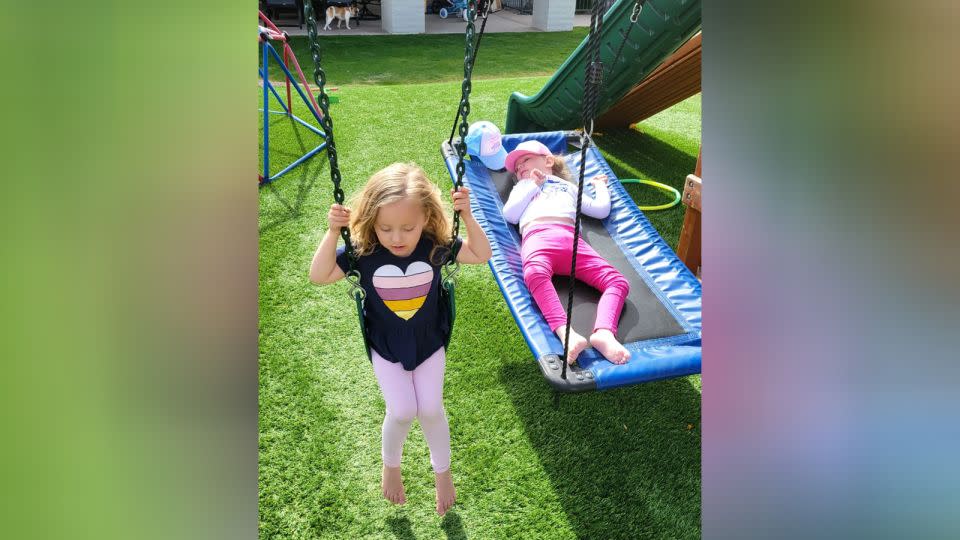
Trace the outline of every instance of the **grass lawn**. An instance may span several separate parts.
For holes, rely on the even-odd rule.
[[[445,397],[451,432],[457,505],[442,519],[433,512],[433,478],[423,434],[415,424],[404,450],[404,473],[408,502],[403,508],[386,503],[379,495],[380,433],[384,405],[365,355],[345,283],[316,288],[307,279],[308,264],[325,229],[325,217],[332,198],[325,152],[260,191],[259,314],[260,378],[259,508],[260,538],[526,538],[549,539],[598,538],[700,538],[700,376],[696,376],[564,398],[558,411],[553,409],[552,397],[486,265],[465,267],[458,282],[458,320],[448,355]],[[331,64],[330,83],[340,85],[340,102],[331,107],[344,190],[352,194],[373,172],[394,161],[416,161],[447,192],[450,182],[438,146],[449,133],[459,94],[460,82],[372,85],[375,75],[351,74],[350,83],[339,81]],[[699,140],[700,102],[697,95],[635,128],[602,132],[596,140],[618,176],[658,180],[679,188],[695,164]],[[510,92],[534,93],[547,81],[545,76],[521,77],[504,68],[504,76],[474,82],[470,120],[489,119],[502,126]],[[315,144],[314,134],[279,116],[271,120],[271,160],[278,168]],[[675,246],[684,209],[650,213],[650,219],[671,245]],[[644,186],[628,186],[640,204],[663,202],[665,195]],[[517,55],[496,48],[493,35],[486,36],[480,62]],[[373,36],[386,43],[446,36]],[[462,57],[461,53],[432,51],[432,55]],[[385,44],[377,49],[400,54]]]
[[[321,60],[330,85],[373,84],[405,84],[454,80],[463,76],[464,34],[420,35],[352,36],[321,36]],[[473,80],[536,75],[549,75],[561,65],[588,33],[588,28],[576,28],[571,31],[538,33],[535,39],[528,33],[484,33],[473,75]],[[304,72],[312,86],[313,63],[306,36],[290,36],[290,44]],[[282,80],[283,72],[271,58],[270,80]]]

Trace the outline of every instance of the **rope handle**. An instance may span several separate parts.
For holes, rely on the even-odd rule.
[[[616,65],[619,61],[625,44],[632,28],[637,22],[643,6],[646,0],[636,0],[633,10],[630,17],[631,25],[624,34],[613,62],[610,66],[611,71],[616,68]]]
[[[590,144],[594,126],[595,113],[603,78],[603,65],[600,59],[600,55],[603,15],[601,2],[594,2],[591,15],[590,33],[587,41],[586,54],[588,61],[584,75],[584,85],[582,109],[581,157],[571,262],[570,282],[566,313],[567,320],[564,339],[561,378],[565,380],[568,363],[569,345],[572,322],[572,308],[576,279],[576,263],[581,226],[583,193],[587,150]]]

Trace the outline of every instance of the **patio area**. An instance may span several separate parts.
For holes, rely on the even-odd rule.
[[[489,14],[484,33],[521,32],[540,32],[544,31],[533,26],[533,15],[520,13],[512,9],[504,8]],[[324,20],[322,13],[318,13],[318,35],[385,35],[390,33],[384,31],[380,20],[361,20],[351,19],[349,31],[343,23],[340,28],[336,29],[337,21],[332,22],[329,30],[323,30]],[[456,34],[464,32],[465,22],[462,18],[449,17],[445,19],[436,14],[425,14],[425,34]],[[307,35],[306,23],[298,29],[296,17],[291,13],[284,13],[280,19],[273,22],[291,36]],[[573,27],[587,27],[590,23],[590,13],[576,13],[573,17]],[[478,32],[482,21],[478,20],[475,24]],[[375,12],[380,6],[370,6]]]

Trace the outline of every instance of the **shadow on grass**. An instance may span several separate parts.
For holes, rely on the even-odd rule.
[[[260,188],[269,190],[276,200],[285,208],[285,212],[279,217],[261,225],[258,232],[263,233],[300,216],[303,204],[307,196],[317,182],[317,178],[326,168],[327,158],[324,149],[284,175]],[[299,149],[299,154],[288,150],[276,148],[277,144],[271,149],[271,161],[284,163],[283,167],[299,158],[315,146],[308,148],[303,139],[303,131],[315,138],[316,134],[300,125],[292,119],[288,118],[290,132],[296,140],[296,145]],[[297,178],[297,189],[292,201],[288,200],[277,186],[277,182],[290,183],[293,178]],[[271,122],[271,129],[273,134],[277,125],[284,120],[284,116]]]
[[[686,176],[694,172],[696,164],[696,152],[692,155],[651,134],[628,128],[618,128],[604,131],[602,135],[594,138],[605,157],[613,157],[611,165],[618,177],[633,177],[634,173],[623,168],[617,162],[625,163],[649,179],[664,183],[682,189]]]
[[[464,540],[468,539],[460,517],[455,511],[451,510],[443,517],[441,524],[441,528],[445,533],[447,540]],[[412,529],[410,520],[405,516],[387,518],[386,522],[389,528],[397,539],[402,540],[415,540],[416,536]]]
[[[415,540],[416,537],[412,529],[411,522],[405,515],[401,517],[392,517],[387,519],[387,524],[397,539],[402,540]]]
[[[501,372],[501,379],[524,426],[526,434],[536,452],[570,523],[579,538],[700,538],[700,394],[686,377],[605,391],[562,396],[559,408],[554,410],[553,392],[543,380],[536,365],[532,362],[505,365]]]
[[[686,177],[695,171],[697,154],[691,155],[656,136],[627,128],[609,129],[596,139],[597,146],[619,179],[638,178],[651,180],[671,186],[682,193]],[[648,211],[644,213],[670,246],[676,246],[686,207],[679,203],[671,208],[660,211]],[[647,185],[625,184],[626,189],[638,206],[651,206],[670,202],[674,196]]]
[[[451,510],[444,515],[441,525],[441,527],[444,531],[448,540],[466,540],[467,536],[463,526],[462,521],[458,514],[455,511]]]

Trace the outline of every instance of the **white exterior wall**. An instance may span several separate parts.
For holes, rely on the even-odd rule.
[[[383,31],[393,34],[416,34],[425,32],[424,0],[382,0],[381,9],[381,23]]]
[[[538,29],[548,31],[568,31],[573,29],[573,18],[576,6],[575,0],[534,0],[533,13],[533,26]]]

